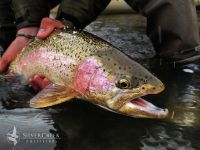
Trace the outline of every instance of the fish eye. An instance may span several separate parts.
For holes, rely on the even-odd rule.
[[[118,87],[123,89],[127,89],[130,88],[130,81],[127,79],[120,79],[117,84]]]

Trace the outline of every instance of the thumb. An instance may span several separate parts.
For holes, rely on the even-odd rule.
[[[46,17],[44,18],[43,18],[41,22],[40,29],[37,35],[37,38],[42,39],[46,38],[47,37],[52,33],[54,29],[59,29],[64,27],[63,23],[57,20],[52,19],[47,17]]]
[[[45,29],[41,28],[41,30],[40,28],[37,34],[37,38],[41,39],[45,39],[47,37],[53,32],[54,28],[53,27],[49,27]]]

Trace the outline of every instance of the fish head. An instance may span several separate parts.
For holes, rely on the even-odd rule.
[[[110,56],[106,55],[107,57],[100,56],[96,57],[91,57],[86,60],[80,65],[76,75],[76,88],[85,96],[87,100],[96,104],[102,107],[121,114],[127,115],[132,117],[149,118],[164,118],[168,115],[168,110],[159,108],[141,98],[143,96],[150,94],[158,94],[164,90],[164,86],[162,82],[146,69],[142,66],[136,62],[124,55],[125,54],[117,52]]]

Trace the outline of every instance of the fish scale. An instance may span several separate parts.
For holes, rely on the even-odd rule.
[[[12,67],[20,61],[22,61],[26,56],[30,54],[30,52],[36,51],[36,54],[39,48],[41,48],[45,47],[47,52],[48,50],[53,51],[57,53],[61,53],[63,55],[69,56],[73,58],[77,63],[84,59],[85,58],[91,55],[95,55],[91,53],[96,53],[100,51],[106,51],[111,48],[105,41],[97,39],[99,40],[99,41],[91,35],[88,37],[85,36],[84,32],[76,32],[76,34],[73,34],[73,31],[70,30],[69,32],[64,32],[66,33],[61,32],[58,34],[57,32],[51,35],[50,37],[43,41],[44,40],[36,40],[30,44],[29,45],[25,50],[22,50],[22,52],[12,64],[10,68],[11,72],[17,72],[16,67]],[[68,66],[72,71],[76,68],[75,67],[72,63],[72,65]],[[37,63],[39,64],[43,61],[41,59],[41,61]],[[48,60],[53,62],[56,60]],[[90,46],[87,46],[89,42]],[[27,78],[31,77],[27,75]],[[74,43],[79,43],[75,45]],[[58,60],[61,58],[57,58]],[[53,41],[57,40],[56,41],[56,42]],[[31,63],[31,61],[28,62]],[[61,66],[63,65],[62,63]]]

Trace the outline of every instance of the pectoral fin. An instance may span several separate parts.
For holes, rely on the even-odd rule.
[[[53,85],[50,85],[41,91],[34,97],[30,100],[30,107],[35,108],[40,108],[47,107],[62,103],[66,101],[73,100],[71,99],[75,98],[79,96],[79,93],[74,90],[70,88],[65,86],[61,86],[52,84]]]

